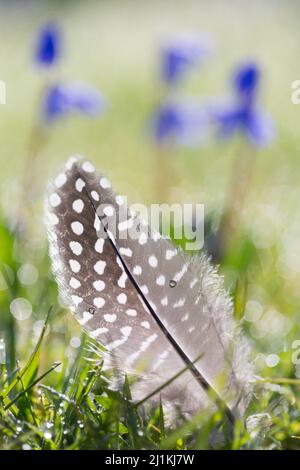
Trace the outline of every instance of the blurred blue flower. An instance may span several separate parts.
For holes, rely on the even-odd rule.
[[[260,78],[260,71],[257,65],[253,63],[249,63],[240,67],[236,72],[234,76],[234,88],[235,96],[233,101],[228,106],[218,105],[213,112],[213,119],[217,127],[218,135],[222,138],[229,138],[239,132],[243,134],[249,141],[253,145],[257,147],[261,147],[270,143],[273,139],[275,134],[273,124],[270,118],[263,111],[258,108],[257,103],[258,86]]]
[[[208,126],[207,112],[204,105],[198,104],[193,101],[186,100],[183,102],[168,102],[160,106],[155,113],[152,123],[153,134],[155,141],[159,144],[170,143],[174,143],[186,146],[193,146],[202,142]]]
[[[260,71],[258,66],[254,63],[249,63],[243,65],[239,67],[234,76],[234,89],[238,97],[245,102],[247,101],[249,102],[254,100],[257,94],[260,77]]]
[[[253,145],[257,147],[263,147],[270,143],[274,137],[274,128],[271,120],[268,115],[267,115],[258,109],[246,106],[241,106],[234,106],[215,113],[215,118],[218,129],[218,135],[222,138],[228,139],[239,132],[243,134],[251,143]]]
[[[51,123],[59,118],[68,116],[72,113],[80,113],[91,116],[95,116],[101,112],[102,112],[105,106],[105,101],[101,94],[95,89],[77,82],[72,83],[56,84],[49,87],[45,94],[42,104],[42,114],[43,120],[47,123]]]
[[[41,28],[38,36],[36,48],[35,59],[38,64],[44,67],[49,67],[55,64],[59,57],[61,48],[61,34],[60,30],[58,26],[55,22],[49,22]]]
[[[162,54],[162,78],[167,84],[172,85],[182,80],[188,71],[197,65],[209,55],[209,49],[207,41],[201,35],[182,35],[174,37],[169,43],[163,47]]]

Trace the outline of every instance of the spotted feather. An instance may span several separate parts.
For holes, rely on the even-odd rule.
[[[160,392],[162,399],[169,403],[180,404],[181,412],[189,414],[214,406],[214,401],[220,401],[226,406],[230,417],[243,413],[250,394],[251,368],[248,364],[246,343],[240,335],[233,321],[231,303],[222,286],[222,281],[205,257],[187,259],[170,241],[153,230],[129,210],[123,198],[112,191],[110,181],[95,170],[91,163],[73,156],[50,186],[46,210],[46,217],[53,270],[63,299],[90,336],[103,345],[117,368],[125,373],[134,373],[137,379],[132,388],[133,399],[139,400],[154,391],[184,368],[189,368]]]

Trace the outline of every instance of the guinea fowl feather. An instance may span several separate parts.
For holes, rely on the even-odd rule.
[[[252,370],[248,360],[248,346],[233,319],[231,302],[224,289],[222,280],[205,255],[189,258],[169,240],[153,230],[128,209],[123,198],[112,191],[110,181],[95,170],[91,163],[76,157],[71,157],[63,170],[50,185],[46,208],[46,219],[53,270],[63,299],[85,330],[105,348],[104,359],[126,374],[132,374],[137,378],[131,389],[133,400],[142,400],[185,368],[184,372],[160,391],[161,400],[179,406],[182,414],[189,415],[214,406],[216,401],[226,405],[230,417],[243,415],[251,393]]]

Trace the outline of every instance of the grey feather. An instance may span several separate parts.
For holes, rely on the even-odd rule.
[[[109,181],[94,170],[90,163],[77,158],[71,158],[62,173],[51,183],[47,200],[46,217],[53,270],[63,299],[88,333],[106,348],[106,362],[110,357],[121,371],[138,376],[132,390],[133,400],[140,400],[160,386],[189,364],[191,368],[162,390],[161,395],[163,400],[180,406],[182,413],[189,414],[214,406],[215,397],[224,402],[233,414],[243,414],[251,393],[252,370],[248,360],[248,348],[233,320],[231,301],[224,290],[222,280],[205,256],[189,259],[168,240],[162,237],[129,211],[124,202],[113,192]]]

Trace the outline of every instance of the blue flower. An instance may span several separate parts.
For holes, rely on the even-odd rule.
[[[152,124],[153,135],[155,140],[158,144],[174,143],[186,146],[193,146],[202,142],[208,123],[207,117],[208,115],[204,106],[188,100],[183,101],[185,102],[168,102],[160,106],[156,112],[153,119]]]
[[[255,63],[249,63],[243,65],[236,71],[233,82],[235,91],[239,99],[243,100],[244,102],[248,101],[249,102],[253,101],[256,97],[257,92],[260,78],[260,71],[258,67]]]
[[[270,143],[274,137],[274,128],[270,118],[259,109],[246,106],[242,106],[236,105],[215,113],[215,118],[218,128],[218,135],[222,138],[227,139],[240,132],[242,134],[248,139],[253,146],[258,147],[263,147]]]
[[[208,56],[209,52],[208,44],[201,35],[182,35],[174,38],[168,44],[163,47],[162,54],[162,77],[165,82],[170,85],[177,83],[183,79],[189,70],[197,65]]]
[[[59,58],[61,47],[61,35],[60,30],[57,24],[53,22],[50,22],[43,26],[39,33],[37,41],[35,57],[36,62],[40,65],[44,67],[49,67],[55,64]]]
[[[222,138],[229,138],[238,133],[243,134],[253,146],[260,147],[267,145],[274,137],[274,128],[271,119],[258,107],[257,102],[258,86],[260,78],[260,71],[257,65],[253,63],[241,66],[234,75],[234,89],[235,95],[233,100],[228,106],[218,106],[213,113],[213,119],[217,127],[218,135]]]
[[[44,121],[49,124],[59,118],[67,116],[74,113],[78,113],[91,116],[95,116],[101,112],[105,106],[105,102],[101,94],[93,88],[77,82],[72,83],[56,84],[48,88],[43,99],[42,106],[42,116]]]

